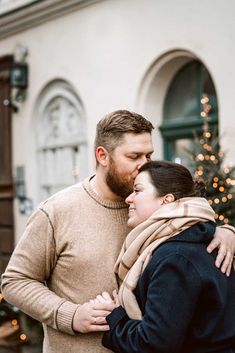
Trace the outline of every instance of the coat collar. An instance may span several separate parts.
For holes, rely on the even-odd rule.
[[[201,223],[203,222],[198,223],[179,234],[174,237],[170,238],[167,242],[183,242],[198,243],[211,241],[213,237],[216,229],[216,223],[210,221]]]

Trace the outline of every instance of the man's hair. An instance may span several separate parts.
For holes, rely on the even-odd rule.
[[[125,133],[130,133],[139,134],[145,132],[151,133],[154,128],[151,122],[146,119],[141,115],[127,110],[118,110],[108,114],[102,119],[98,122],[96,129],[95,146],[95,151],[98,146],[104,147],[108,152],[112,152],[122,141]]]

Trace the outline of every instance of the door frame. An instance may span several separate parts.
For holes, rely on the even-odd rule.
[[[14,185],[12,171],[12,111],[10,103],[9,105],[11,95],[10,74],[13,61],[13,56],[9,55],[0,58],[0,273],[3,272],[9,260],[11,254],[14,248],[14,215],[13,211],[14,191]]]

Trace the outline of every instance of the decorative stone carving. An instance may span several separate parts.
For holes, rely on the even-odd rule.
[[[82,105],[79,99],[68,84],[58,81],[48,86],[39,99],[38,110],[39,114],[38,119],[37,132],[40,190],[40,199],[46,198],[55,192],[76,182],[83,179],[87,174],[87,153],[86,130],[84,112]]]

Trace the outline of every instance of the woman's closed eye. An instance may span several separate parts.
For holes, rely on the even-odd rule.
[[[134,188],[133,192],[136,194],[140,192],[141,190],[137,188]]]

